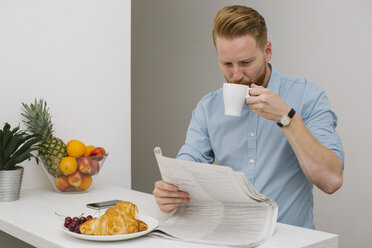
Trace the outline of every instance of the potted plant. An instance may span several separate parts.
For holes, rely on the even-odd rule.
[[[38,148],[37,144],[40,140],[40,137],[35,135],[30,135],[23,131],[21,131],[19,126],[12,129],[9,123],[5,123],[2,130],[0,130],[0,201],[11,201],[18,200],[22,181],[24,168],[18,165],[27,159],[29,160],[33,157],[38,163],[38,159],[31,153]]]

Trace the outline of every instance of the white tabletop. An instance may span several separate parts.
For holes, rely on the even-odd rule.
[[[140,214],[149,215],[161,221],[166,219],[167,215],[161,212],[158,208],[152,195],[115,186],[101,186],[97,185],[91,192],[80,194],[61,194],[48,189],[22,190],[20,199],[13,202],[0,202],[0,230],[34,246],[51,248],[56,247],[124,247],[173,247],[214,247],[210,245],[205,245],[147,237],[145,236],[136,239],[108,242],[97,242],[78,239],[67,234],[62,231],[63,220],[56,215],[55,212],[67,216],[77,216],[83,213],[86,215],[96,212],[85,207],[86,203],[116,199],[134,202],[138,207]],[[338,247],[338,235],[277,223],[275,231],[271,239],[264,243],[258,248],[271,248],[324,247]]]

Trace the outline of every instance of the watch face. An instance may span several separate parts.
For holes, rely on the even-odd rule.
[[[281,120],[280,119],[280,123],[284,126],[287,126],[290,122],[291,120],[289,116],[283,116]]]

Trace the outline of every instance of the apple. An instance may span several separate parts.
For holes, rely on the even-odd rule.
[[[92,171],[91,175],[94,175],[98,173],[100,168],[99,166],[99,162],[97,160],[93,160],[92,158]]]
[[[92,177],[88,175],[84,175],[83,178],[83,180],[80,186],[79,185],[79,189],[84,190],[85,190],[89,189],[92,183]]]
[[[58,190],[62,191],[66,191],[70,186],[70,185],[66,176],[60,176],[55,179],[55,184]]]
[[[81,157],[80,159],[79,157],[77,164],[78,162],[78,168],[80,172],[86,175],[93,175],[97,173],[97,171],[96,164],[93,162],[98,162],[88,157]]]
[[[106,152],[104,148],[100,147],[98,147],[94,148],[90,153],[90,156],[99,156],[94,158],[92,158],[99,161],[103,159],[103,158],[104,157],[99,155],[103,155],[107,153]]]
[[[68,175],[68,182],[71,186],[78,187],[81,185],[83,179],[83,175],[78,170],[76,171],[72,174]]]

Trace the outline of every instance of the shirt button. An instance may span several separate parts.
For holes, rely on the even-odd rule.
[[[251,158],[250,163],[253,164],[254,162],[253,158],[252,160]]]
[[[250,134],[250,136],[254,137],[252,136],[256,135],[252,132]]]

